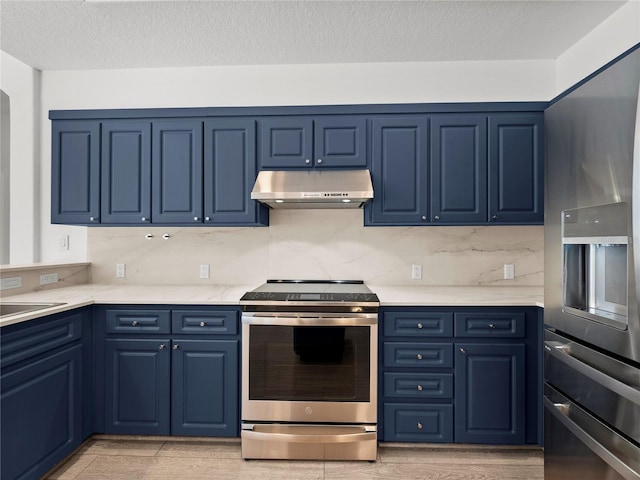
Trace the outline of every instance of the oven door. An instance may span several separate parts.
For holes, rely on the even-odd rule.
[[[377,419],[377,314],[311,316],[310,314],[281,316],[276,313],[245,313],[242,318],[243,348],[242,377],[242,422],[340,423],[347,424],[375,424]]]

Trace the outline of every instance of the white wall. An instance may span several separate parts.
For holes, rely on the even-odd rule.
[[[556,94],[560,94],[635,45],[640,42],[640,0],[631,0],[621,7],[610,17],[598,26],[582,39],[562,54],[556,61]]]
[[[11,264],[26,264],[39,261],[40,251],[40,227],[41,223],[40,208],[40,166],[44,158],[40,156],[39,132],[41,123],[40,114],[40,72],[23,63],[4,52],[0,52],[0,88],[9,96],[10,108],[10,234],[9,244]]]
[[[553,61],[513,62],[463,62],[379,64],[254,66],[96,71],[43,71],[42,84],[42,108],[44,113],[41,139],[42,145],[51,145],[50,122],[47,117],[49,110],[64,109],[226,106],[380,103],[512,101],[545,101],[553,96]],[[44,261],[86,260],[86,228],[50,225],[47,217],[43,215],[42,226],[43,235],[42,254]],[[42,149],[42,212],[50,212],[50,150]],[[57,246],[59,237],[70,235],[70,252],[60,252]]]

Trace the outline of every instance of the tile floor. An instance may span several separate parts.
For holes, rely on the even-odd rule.
[[[489,448],[482,446],[454,445],[380,444],[377,462],[241,460],[239,440],[153,437],[123,437],[95,436],[89,440],[65,462],[43,478],[53,480],[91,480],[110,479],[121,480],[200,479],[241,480],[248,479],[271,480],[279,479],[294,480],[444,480],[543,480],[543,456],[541,448],[519,447],[501,447]]]

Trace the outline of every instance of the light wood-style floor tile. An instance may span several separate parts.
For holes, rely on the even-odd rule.
[[[155,456],[164,445],[165,441],[156,441],[121,439],[123,440],[96,439],[92,439],[83,449],[87,454],[125,456]]]
[[[543,454],[541,449],[537,448],[516,449],[504,448],[493,449],[489,448],[454,448],[450,449],[436,448],[426,448],[421,446],[414,448],[403,448],[383,447],[379,448],[379,458],[382,463],[406,463],[442,464],[449,465],[454,464],[477,465],[522,465],[543,466]]]
[[[97,436],[85,443],[67,462],[44,478],[48,480],[233,480],[500,480],[543,480],[544,474],[542,449],[533,447],[494,447],[475,445],[398,444],[380,444],[377,462],[355,461],[351,462],[317,461],[242,460],[240,439],[179,438],[161,437],[151,439],[124,437],[105,438]]]
[[[190,457],[213,458],[224,458],[241,459],[240,443],[218,442],[181,442],[167,441],[158,452],[157,456],[178,457],[188,458]]]
[[[97,455],[82,453],[77,453],[72,456],[63,464],[50,474],[46,479],[55,480],[73,480],[89,465],[97,458]]]

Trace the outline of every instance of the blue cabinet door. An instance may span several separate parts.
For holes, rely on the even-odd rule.
[[[172,353],[172,394],[171,431],[173,435],[217,436],[237,437],[239,433],[239,397],[238,340],[182,340],[174,339]]]
[[[175,120],[157,120],[152,123],[152,214],[153,224],[187,224],[202,223],[202,184],[203,162],[203,124],[202,120],[179,119]]]
[[[59,120],[52,123],[52,174],[51,222],[55,224],[75,224],[87,225],[100,222],[100,124],[96,121],[71,121]]]
[[[103,122],[101,147],[102,155],[101,200],[101,224],[131,224],[147,223],[151,221],[151,121],[122,120]]]
[[[256,146],[256,120],[241,118],[206,119],[204,126],[204,222],[221,225],[255,225],[265,221],[266,208],[250,198],[257,171]]]
[[[396,116],[380,117],[372,119],[372,161],[371,168],[374,198],[370,205],[366,206],[367,212],[365,221],[367,225],[421,225],[428,221],[429,196],[428,175],[428,120],[426,116]]]
[[[455,442],[462,443],[524,444],[525,440],[526,406],[525,397],[525,344],[489,344],[455,343]]]
[[[368,167],[367,152],[367,126],[365,117],[354,115],[334,115],[318,117],[293,116],[266,118],[261,120],[260,151],[260,169],[317,168],[364,168]]]
[[[105,433],[115,434],[166,435],[170,433],[169,409],[170,405],[170,342],[168,338],[156,339],[110,339],[106,340],[105,409]]]
[[[334,116],[318,117],[314,122],[315,137],[314,142],[314,166],[336,168],[340,167],[357,168],[364,168],[368,167],[367,154],[367,130],[365,117],[345,115],[346,116]]]
[[[448,114],[434,116],[431,121],[431,220],[435,223],[483,223],[487,221],[487,164],[486,115],[476,115]]]
[[[313,121],[310,117],[302,116],[291,116],[287,117],[269,117],[261,120],[260,137],[260,169],[286,168],[309,168],[313,166]]]
[[[490,221],[500,223],[543,224],[544,177],[543,172],[544,142],[543,113],[521,114],[497,114],[489,116],[489,211]]]
[[[75,345],[49,355],[39,357],[36,361],[23,363],[20,367],[2,375],[0,408],[1,420],[1,478],[4,480],[40,478],[45,472],[72,452],[82,442],[82,345]]]

